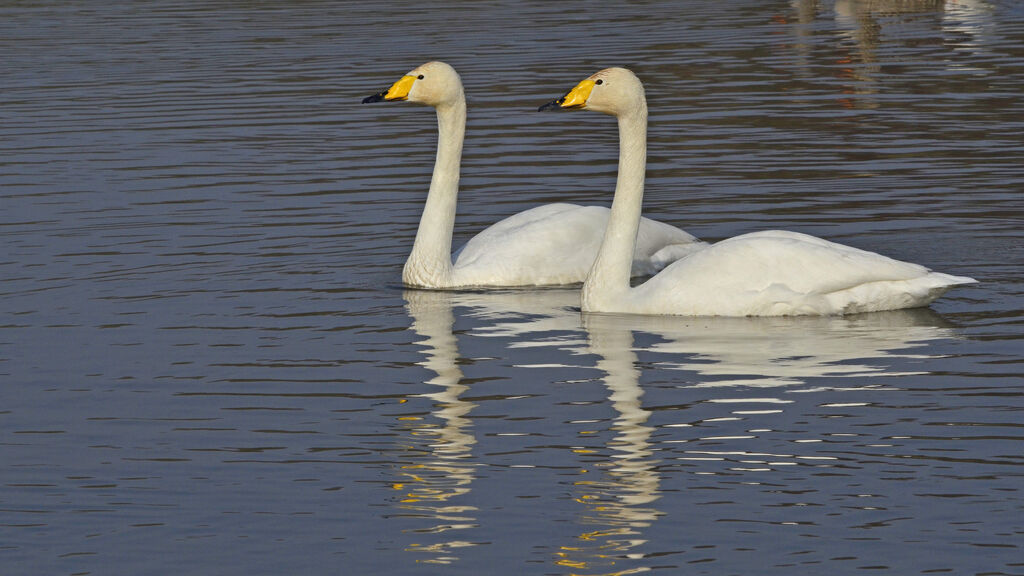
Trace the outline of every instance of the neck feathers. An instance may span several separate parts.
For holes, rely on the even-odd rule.
[[[456,101],[439,105],[437,111],[439,133],[436,160],[429,190],[412,251],[403,269],[403,282],[408,285],[435,288],[450,286],[453,269],[451,255],[451,246],[456,210],[460,168],[466,120],[466,103],[462,95]]]
[[[636,239],[640,224],[645,177],[647,112],[646,103],[642,101],[636,108],[618,116],[620,142],[618,174],[615,193],[607,226],[600,250],[583,288],[582,301],[583,310],[615,310],[621,303],[615,301],[625,297],[630,288],[629,284]]]

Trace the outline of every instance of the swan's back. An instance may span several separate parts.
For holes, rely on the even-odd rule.
[[[803,234],[783,231],[767,231],[747,234],[728,239],[673,263],[630,294],[631,305],[637,313],[695,315],[761,316],[852,313],[925,306],[954,285],[973,283],[973,279],[932,272],[925,267]]]

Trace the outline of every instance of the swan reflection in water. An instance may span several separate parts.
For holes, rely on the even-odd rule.
[[[529,319],[534,330],[569,329],[579,332],[579,314],[570,310],[571,302],[578,302],[578,290],[553,290],[482,293],[421,290],[406,290],[403,294],[411,321],[411,329],[421,338],[417,343],[425,347],[423,360],[418,363],[434,375],[424,382],[438,390],[416,396],[431,401],[431,416],[435,421],[410,415],[400,416],[400,421],[415,441],[407,448],[414,461],[401,467],[401,479],[391,486],[401,494],[397,506],[403,511],[391,517],[428,518],[432,525],[407,531],[425,535],[453,533],[439,542],[410,544],[405,550],[425,555],[418,562],[448,564],[458,560],[457,549],[477,545],[465,537],[466,531],[477,527],[475,507],[458,503],[470,491],[478,461],[473,457],[472,448],[476,443],[469,414],[476,404],[460,398],[469,388],[463,381],[457,338],[453,330],[455,319],[454,308],[464,309],[466,315],[488,324],[497,321]]]
[[[474,293],[470,292],[408,291],[404,294],[414,331],[425,339],[420,342],[428,347],[422,365],[437,375],[426,383],[443,386],[440,392],[421,395],[435,401],[434,415],[444,423],[440,428],[418,427],[415,433],[437,435],[429,463],[405,466],[402,487],[407,493],[400,503],[401,508],[443,522],[416,532],[431,533],[474,527],[471,508],[452,504],[456,497],[468,493],[473,479],[473,464],[460,459],[470,458],[473,440],[467,415],[474,405],[458,398],[468,387],[461,383],[456,337],[452,332],[455,315],[452,308],[465,309],[465,315],[483,323],[477,328],[485,333],[496,326],[517,325],[533,338],[514,338],[513,346],[558,345],[599,357],[595,367],[602,372],[610,403],[617,413],[610,428],[616,435],[607,443],[612,455],[592,463],[600,472],[600,478],[575,481],[576,500],[586,507],[580,520],[588,529],[557,553],[556,564],[577,568],[616,563],[615,559],[645,541],[640,532],[662,514],[650,505],[659,498],[658,479],[649,439],[654,429],[645,424],[650,414],[641,405],[642,391],[629,329],[591,330],[582,325],[578,308],[579,290],[547,290]],[[432,554],[426,562],[449,563],[457,560],[456,548],[474,545],[464,537],[430,545],[414,544],[406,550]]]
[[[393,488],[403,493],[398,503],[405,517],[429,518],[435,525],[409,531],[421,534],[437,534],[453,531],[459,532],[476,527],[475,507],[457,503],[460,497],[470,493],[476,464],[472,458],[472,447],[476,442],[468,415],[476,405],[459,397],[470,388],[462,382],[463,374],[458,364],[459,355],[456,336],[453,332],[454,316],[450,299],[451,293],[409,290],[404,293],[412,323],[411,329],[422,338],[418,343],[426,347],[424,358],[419,364],[435,375],[424,382],[439,389],[418,396],[432,401],[431,415],[436,419],[436,424],[410,416],[403,417],[403,421],[415,423],[409,432],[419,441],[411,450],[421,449],[424,440],[429,451],[425,458],[416,454],[416,463],[405,464],[401,469],[402,481],[394,483]],[[444,541],[427,544],[413,543],[406,550],[428,555],[418,561],[432,563],[447,564],[457,559],[455,549],[475,545],[468,541],[454,536]]]
[[[642,532],[662,515],[653,504],[660,498],[658,460],[652,458],[650,412],[643,407],[637,353],[657,356],[652,365],[666,371],[658,375],[662,379],[677,380],[665,374],[679,373],[678,387],[691,389],[728,386],[793,388],[816,380],[810,389],[864,387],[863,378],[879,375],[893,376],[911,373],[894,369],[897,360],[916,362],[932,357],[926,349],[930,341],[957,337],[938,315],[927,309],[903,310],[842,317],[702,318],[580,314],[578,290],[551,289],[522,291],[456,292],[409,290],[404,293],[412,326],[426,348],[421,365],[434,374],[426,383],[439,389],[418,396],[432,401],[431,415],[436,424],[415,417],[409,430],[416,439],[426,438],[427,453],[402,469],[403,479],[394,486],[403,493],[398,503],[405,517],[430,518],[431,526],[409,531],[423,535],[453,533],[441,542],[411,544],[406,550],[425,554],[421,562],[450,563],[458,559],[458,548],[476,545],[469,536],[477,526],[474,507],[458,503],[470,491],[479,463],[471,451],[476,442],[469,413],[476,405],[460,397],[469,389],[463,380],[454,325],[456,308],[470,326],[463,338],[504,338],[507,349],[551,348],[550,360],[539,364],[513,364],[514,369],[568,366],[597,369],[616,415],[607,430],[616,435],[607,444],[606,458],[582,447],[577,455],[593,469],[573,484],[574,498],[584,506],[580,519],[587,529],[556,552],[556,564],[578,570],[622,569],[620,563],[644,556],[636,550],[645,540]]]
[[[812,379],[910,375],[922,372],[895,369],[896,360],[917,362],[930,357],[924,349],[930,341],[956,338],[956,333],[943,318],[927,307],[844,316],[804,317],[688,317],[587,314],[584,322],[591,337],[594,331],[624,330],[651,336],[638,351],[660,355],[652,359],[659,368],[693,372],[692,376],[680,376],[680,385],[690,387],[742,386],[756,387],[795,386],[808,383]],[[511,348],[551,346],[575,355],[588,353],[580,317],[570,296],[554,291],[545,291],[534,314],[523,314],[521,319],[499,321],[473,329],[472,335],[509,338]],[[561,356],[559,364],[580,366]],[[528,299],[523,299],[521,310],[529,313]],[[847,386],[830,382],[831,387]]]
[[[924,347],[929,340],[954,338],[955,334],[938,315],[926,308],[921,308],[839,317],[723,318],[699,318],[667,323],[664,318],[646,318],[641,326],[622,317],[608,317],[603,320],[608,325],[630,326],[658,337],[661,341],[650,344],[644,350],[664,356],[654,364],[664,369],[694,372],[694,377],[686,377],[688,387],[748,386],[753,387],[799,386],[821,378],[858,378],[920,374],[919,370],[911,371],[895,369],[896,360],[917,362],[930,356],[914,349]],[[864,386],[861,381],[855,384],[828,382],[828,387]]]
[[[602,468],[602,475],[596,480],[585,479],[574,482],[576,501],[585,505],[580,521],[586,529],[572,544],[563,545],[556,555],[555,563],[560,566],[589,571],[611,569],[607,574],[627,574],[644,569],[622,569],[622,562],[645,557],[637,549],[648,541],[643,534],[663,513],[653,505],[660,498],[658,460],[652,458],[651,436],[654,429],[646,423],[651,413],[641,405],[643,392],[639,384],[640,372],[633,346],[633,335],[629,329],[620,325],[604,323],[608,316],[588,315],[583,317],[583,326],[586,332],[586,352],[597,356],[596,368],[601,372],[611,405],[617,413],[610,428],[616,435],[608,443],[609,455],[592,462],[592,466]]]

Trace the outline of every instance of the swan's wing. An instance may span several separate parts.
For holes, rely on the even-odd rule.
[[[874,253],[793,232],[769,231],[748,234],[725,240],[673,263],[637,290],[636,301],[650,301],[652,306],[674,310],[667,313],[735,315],[828,314],[924,306],[953,285],[973,282],[973,279],[932,272],[923,266],[900,261]]]
[[[493,284],[505,285],[570,284],[584,280],[596,254],[607,218],[607,209],[559,203],[539,206],[516,214],[495,223],[479,233],[456,253],[455,274],[460,284],[475,285]]]
[[[527,285],[532,284],[570,284],[585,281],[601,244],[610,211],[605,207],[555,203],[536,207],[506,218],[486,228],[455,253],[455,273],[461,284],[479,284]],[[644,218],[641,223],[633,269],[633,275],[653,274],[687,251],[680,246],[701,244],[691,235],[670,225]]]
[[[692,274],[700,271],[699,282],[718,287],[730,286],[746,290],[762,290],[777,283],[799,293],[827,293],[870,282],[889,280],[906,280],[926,275],[929,271],[925,267],[803,234],[781,231],[767,231],[747,234],[724,240],[680,263],[678,275],[687,270],[688,281],[693,282]]]

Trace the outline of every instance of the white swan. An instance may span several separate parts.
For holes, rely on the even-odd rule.
[[[973,283],[975,279],[932,272],[926,268],[795,232],[767,231],[747,234],[722,241],[678,260],[641,285],[630,288],[628,267],[641,213],[646,155],[647,105],[642,84],[632,71],[609,67],[582,81],[563,97],[544,105],[540,109],[589,109],[617,116],[620,134],[619,173],[609,221],[598,256],[582,290],[582,311],[663,315],[709,316],[762,316],[843,314],[925,306],[954,285]]]
[[[540,206],[501,220],[482,231],[456,252],[453,265],[451,250],[461,158],[466,122],[466,102],[460,77],[452,67],[442,62],[429,62],[411,71],[382,93],[365,98],[362,103],[403,100],[427,104],[437,109],[439,139],[435,166],[425,206],[411,253],[404,266],[402,280],[408,286],[434,289],[493,286],[561,285],[583,282],[597,254],[609,214],[609,208],[558,203]],[[649,275],[704,244],[682,230],[644,218],[639,227],[635,256],[630,257],[632,274]]]

